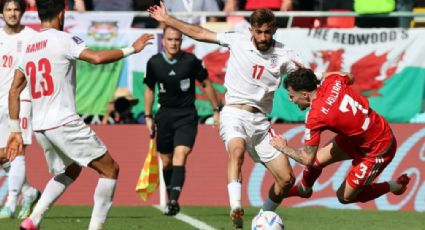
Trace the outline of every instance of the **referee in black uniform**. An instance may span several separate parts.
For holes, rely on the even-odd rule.
[[[204,88],[207,96],[214,110],[214,123],[218,126],[219,118],[219,110],[217,97],[215,91],[207,77],[207,71],[203,66],[201,61],[192,54],[181,51],[182,35],[179,31],[171,27],[164,27],[162,43],[165,50],[149,58],[147,65],[146,75],[144,81],[146,85],[144,94],[146,126],[149,132],[152,133],[152,107],[154,99],[154,93],[155,87],[158,83],[160,109],[156,115],[155,120],[157,131],[157,146],[163,165],[163,174],[166,186],[169,201],[165,215],[176,215],[180,210],[178,199],[183,187],[185,176],[185,166],[187,157],[190,153],[194,144],[197,131],[198,118],[195,106],[195,80],[198,80]]]

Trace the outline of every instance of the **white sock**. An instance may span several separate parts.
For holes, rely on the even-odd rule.
[[[14,212],[16,208],[17,199],[20,191],[21,191],[22,186],[25,181],[25,175],[26,171],[25,164],[25,160],[24,156],[18,156],[11,162],[10,167],[10,169],[8,179],[8,183],[9,187],[8,192],[8,199],[6,205],[10,208],[12,212]]]
[[[64,174],[59,174],[52,178],[47,184],[45,188],[30,217],[30,218],[37,227],[40,223],[44,215],[51,205],[62,195],[65,190],[74,180]]]
[[[264,211],[275,211],[276,209],[279,205],[280,204],[276,203],[273,201],[268,197],[264,203],[262,209]]]
[[[103,228],[103,224],[105,223],[107,215],[112,205],[112,202],[116,186],[116,179],[100,178],[97,185],[94,195],[94,205],[92,214],[89,227],[89,230],[99,230]]]
[[[27,181],[25,181],[22,187],[21,192],[23,199],[23,200],[27,200],[32,199],[36,196],[37,192],[37,189],[34,188],[27,183]]]
[[[231,208],[232,209],[236,208],[237,207],[241,207],[242,186],[240,182],[236,180],[234,180],[230,183],[229,183],[227,187],[228,187],[229,200]]]

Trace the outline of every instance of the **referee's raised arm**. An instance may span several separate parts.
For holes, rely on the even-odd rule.
[[[179,30],[184,34],[196,40],[204,42],[214,43],[218,43],[217,36],[216,32],[211,31],[202,27],[184,22],[172,16],[168,15],[167,10],[163,2],[161,0],[160,6],[156,5],[149,7],[148,11],[151,17],[155,19],[159,22],[162,22],[169,26],[173,27]]]

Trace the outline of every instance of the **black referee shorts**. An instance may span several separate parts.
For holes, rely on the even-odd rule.
[[[194,144],[197,132],[198,118],[196,109],[194,107],[186,108],[165,108],[161,107],[157,114],[155,120],[157,127],[157,136],[156,140],[157,144],[157,150],[161,153],[173,153],[175,147],[180,145],[185,146],[192,148]]]

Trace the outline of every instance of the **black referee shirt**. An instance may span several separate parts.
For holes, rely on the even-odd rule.
[[[159,96],[159,104],[163,107],[173,108],[174,107],[183,107],[194,106],[195,96],[195,79],[201,82],[207,79],[207,71],[203,66],[201,60],[192,54],[184,52],[182,52],[171,62],[166,58],[165,53],[159,53],[151,57],[148,62],[144,82],[149,88],[154,89],[156,84],[158,83]]]

